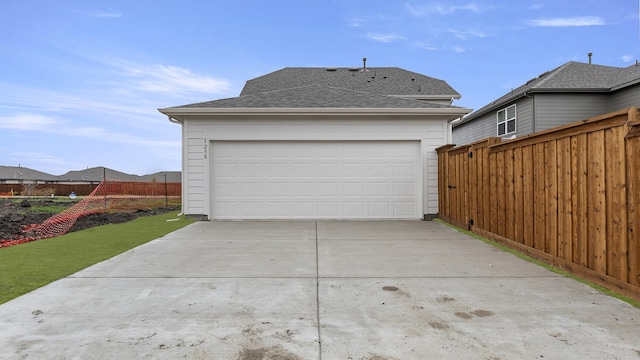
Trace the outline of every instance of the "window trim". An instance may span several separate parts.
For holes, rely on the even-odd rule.
[[[504,108],[497,111],[496,114],[497,125],[496,130],[497,136],[504,136],[517,133],[517,108],[515,103]],[[510,121],[514,121],[514,131],[508,131],[508,124]],[[507,118],[508,110],[513,107],[513,118]],[[504,123],[505,132],[502,134],[500,134],[500,125]],[[500,113],[504,111],[504,117],[505,117],[504,121],[500,121]]]

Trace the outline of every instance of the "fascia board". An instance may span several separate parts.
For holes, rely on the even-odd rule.
[[[162,113],[173,118],[176,116],[185,115],[255,115],[263,114],[270,115],[365,115],[376,115],[380,116],[399,115],[448,115],[462,116],[471,112],[471,109],[455,107],[449,108],[171,108],[157,109]]]

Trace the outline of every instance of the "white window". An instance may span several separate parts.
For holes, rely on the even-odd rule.
[[[516,131],[516,105],[514,104],[497,112],[497,135],[501,136],[517,132]]]

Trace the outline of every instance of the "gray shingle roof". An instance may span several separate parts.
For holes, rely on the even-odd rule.
[[[182,106],[178,108],[453,108],[451,106],[418,100],[400,98],[400,97],[375,94],[359,91],[355,91],[320,85],[310,85],[305,86],[236,97],[192,104]]]
[[[55,181],[61,182],[72,181],[85,181],[98,182],[102,180],[106,171],[107,180],[122,181],[152,181],[163,182],[165,173],[167,176],[167,182],[181,182],[181,171],[167,171],[141,176],[125,173],[108,168],[100,167],[95,167],[82,170],[71,171],[59,176],[54,175],[24,167],[6,166],[0,166],[0,180]]]
[[[386,95],[413,95],[417,96],[440,95],[448,95],[459,99],[460,94],[451,87],[445,81],[395,67],[375,67],[364,70],[360,68],[314,68],[288,67],[247,81],[240,95],[250,95],[278,90],[294,88],[310,85],[323,85],[350,90],[367,92]]]
[[[473,120],[478,117],[505,105],[523,96],[527,93],[544,92],[610,92],[640,82],[640,67],[635,65],[625,68],[583,63],[570,61],[553,70],[546,72],[477,110],[467,116],[461,122],[455,123],[454,127]]]
[[[5,180],[30,180],[53,181],[57,179],[56,176],[46,173],[28,168],[23,167],[7,166],[0,166],[0,179]]]

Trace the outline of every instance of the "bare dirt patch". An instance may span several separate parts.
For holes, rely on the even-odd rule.
[[[7,240],[17,239],[22,237],[21,233],[25,226],[41,223],[56,213],[43,211],[43,208],[50,207],[59,209],[73,206],[76,202],[62,202],[44,198],[29,198],[20,200],[8,199],[0,199],[0,241]],[[73,232],[101,225],[122,223],[130,221],[138,217],[160,214],[178,210],[179,206],[162,206],[162,207],[139,209],[134,209],[124,212],[107,212],[95,213],[80,217],[68,232]]]

